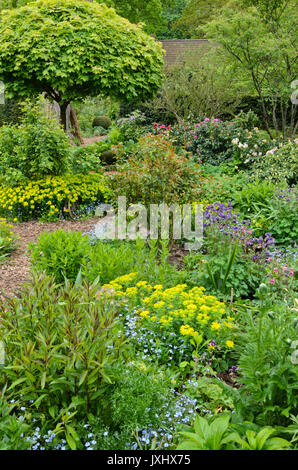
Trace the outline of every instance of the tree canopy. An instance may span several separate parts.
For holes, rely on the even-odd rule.
[[[47,96],[60,104],[61,109],[66,108],[69,102],[86,96],[107,95],[128,99],[150,97],[157,91],[162,82],[163,59],[161,45],[145,33],[141,28],[116,14],[115,10],[104,5],[80,0],[40,0],[17,9],[1,11],[0,16],[0,78],[5,84],[8,97],[29,97],[44,92]]]

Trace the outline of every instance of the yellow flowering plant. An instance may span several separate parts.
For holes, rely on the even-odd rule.
[[[105,202],[110,192],[105,183],[103,175],[95,173],[91,173],[87,175],[82,175],[50,176],[43,179],[24,183],[14,187],[6,186],[0,186],[0,215],[11,220],[15,219],[19,221],[40,218],[47,220],[55,220],[60,217],[66,218],[72,217],[77,210],[83,206],[92,205],[99,201]]]
[[[191,360],[193,356],[203,354],[209,357],[217,356],[221,357],[233,349],[237,330],[235,318],[230,316],[227,306],[214,296],[207,294],[204,287],[197,287],[190,288],[185,284],[180,284],[170,288],[164,288],[161,284],[153,285],[149,284],[145,281],[139,281],[135,272],[116,279],[103,287],[107,295],[117,298],[123,308],[123,318],[127,336],[131,338],[138,353],[144,361],[144,352],[147,359],[156,360],[161,363],[169,365],[178,365],[182,362]]]
[[[0,218],[0,264],[15,248],[15,243],[17,239],[17,236],[13,233],[12,229],[12,225],[8,224],[4,218]]]

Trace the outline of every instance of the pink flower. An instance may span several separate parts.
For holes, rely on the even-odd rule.
[[[203,120],[207,122],[211,120],[209,118],[205,118],[205,119]]]
[[[161,127],[160,128],[164,129],[165,128],[167,127],[163,124],[159,126]]]
[[[294,271],[291,269],[289,272],[290,277],[291,276],[294,276]]]
[[[278,273],[278,268],[275,267],[273,270],[275,273]]]
[[[272,261],[272,258],[270,256],[267,261],[270,262]]]
[[[275,278],[271,279],[270,280],[269,282],[271,282],[269,283],[273,285],[275,282]]]

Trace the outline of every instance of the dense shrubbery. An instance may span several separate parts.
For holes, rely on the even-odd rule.
[[[28,102],[23,105],[23,113],[20,124],[12,126],[4,126],[0,127],[0,182],[15,185],[30,179],[39,179],[49,175],[61,175],[67,172],[70,166],[69,147],[69,142],[67,137],[60,126],[55,117],[49,117],[44,113],[45,102],[40,99],[37,103],[32,105]]]
[[[264,178],[277,184],[279,184],[283,179],[288,185],[297,184],[298,166],[298,150],[297,148],[298,140],[294,141],[290,141],[280,147],[275,146],[267,152],[265,158],[259,161],[255,167],[255,176],[261,179]]]
[[[201,176],[198,168],[190,162],[188,158],[182,153],[178,154],[172,144],[162,136],[156,136],[148,135],[139,140],[137,144],[133,147],[131,153],[126,161],[126,155],[125,148],[120,147],[118,150],[118,162],[117,173],[111,177],[111,185],[115,196],[127,196],[127,203],[142,203],[146,205],[157,203],[189,203],[198,199],[200,191],[200,180]]]
[[[64,218],[73,217],[76,213],[80,213],[84,214],[84,210],[91,211],[95,208],[97,202],[104,202],[109,194],[109,190],[106,185],[102,175],[94,173],[86,175],[69,175],[57,177],[49,177],[35,181],[23,183],[13,187],[7,186],[0,186],[0,215],[15,221],[29,220],[35,218],[42,218],[48,220],[54,220],[60,217]]]

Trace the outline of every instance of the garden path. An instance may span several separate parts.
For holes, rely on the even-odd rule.
[[[63,230],[68,231],[68,230],[86,232],[92,229],[97,222],[98,224],[98,218],[89,218],[91,219],[82,220],[54,222],[44,222],[33,221],[14,224],[12,229],[14,233],[20,237],[17,243],[17,250],[6,260],[5,264],[0,264],[0,302],[2,290],[7,295],[13,295],[22,286],[25,281],[29,279],[30,271],[30,265],[28,249],[28,244],[31,242],[36,242],[39,236],[43,232],[52,232],[62,228]]]

